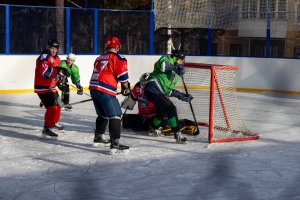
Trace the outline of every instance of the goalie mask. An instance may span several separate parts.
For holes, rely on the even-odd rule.
[[[151,73],[147,72],[143,74],[142,75],[140,78],[140,83],[143,87],[144,86],[150,75],[150,74]]]

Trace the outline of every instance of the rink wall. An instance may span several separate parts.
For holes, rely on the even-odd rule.
[[[217,64],[240,66],[240,68],[237,79],[237,87],[238,91],[251,92],[278,92],[294,94],[300,94],[300,60],[292,59],[253,58],[223,57],[191,56],[186,56],[186,62],[210,63]],[[35,64],[36,59],[39,55],[0,55],[0,94],[13,93],[33,92],[33,88]],[[128,61],[130,81],[133,85],[139,78],[142,73],[152,71],[154,63],[160,56],[149,56],[145,55],[141,56],[133,55],[125,55]],[[77,55],[76,64],[80,67],[81,83],[87,89],[93,68],[93,63],[97,56],[98,55]],[[67,55],[60,55],[61,59],[65,59]]]

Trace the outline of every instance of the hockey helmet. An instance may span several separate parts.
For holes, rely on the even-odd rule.
[[[58,41],[54,39],[50,39],[49,41],[48,39],[48,47],[50,48],[55,47],[53,48],[59,49],[59,42]]]
[[[105,44],[105,48],[116,48],[116,46],[119,46],[120,50],[121,48],[121,44],[119,40],[116,36],[112,36],[110,37],[106,37]]]
[[[76,57],[76,55],[72,53],[70,53],[69,55],[68,53],[67,59],[69,59],[75,61]]]
[[[185,56],[181,50],[173,50],[171,56],[171,58],[177,57],[175,58],[180,59],[184,60],[185,58]]]
[[[140,78],[140,82],[144,82],[147,81],[148,77],[149,79],[150,74],[151,73],[147,72],[143,74],[142,75]]]

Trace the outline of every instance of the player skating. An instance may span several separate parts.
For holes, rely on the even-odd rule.
[[[129,146],[123,145],[119,142],[121,135],[121,117],[122,113],[120,105],[116,97],[117,91],[117,85],[119,81],[121,84],[121,93],[126,96],[126,95],[130,95],[130,85],[128,81],[128,77],[127,60],[122,56],[118,53],[121,47],[121,44],[118,38],[114,36],[110,37],[107,37],[105,43],[106,53],[100,56],[95,60],[94,64],[94,68],[90,82],[89,89],[92,97],[96,112],[98,116],[96,120],[96,127],[95,132],[94,143],[110,143],[111,154],[117,151],[121,151],[129,149]],[[109,129],[110,141],[108,141],[103,138],[107,125],[108,124]]]
[[[175,140],[179,143],[187,143],[187,138],[183,136],[179,129],[177,111],[175,105],[170,101],[169,97],[176,97],[183,101],[189,102],[194,98],[190,95],[191,94],[187,95],[178,91],[174,89],[177,83],[179,76],[183,76],[185,72],[183,66],[185,60],[185,56],[182,52],[178,50],[174,50],[170,56],[164,55],[155,63],[153,72],[151,73],[147,82],[144,89],[145,94],[146,98],[153,102],[160,116],[166,116],[170,127],[174,133]],[[156,130],[159,128],[162,122],[161,118],[156,117],[153,121],[153,126]]]
[[[63,60],[60,62],[60,66],[64,75],[65,75],[64,78],[60,79],[60,80],[57,85],[60,90],[62,91],[61,95],[61,99],[64,105],[65,110],[71,111],[72,107],[69,103],[70,99],[70,91],[69,86],[68,77],[70,77],[73,84],[76,86],[78,95],[82,95],[83,93],[83,88],[80,83],[80,78],[78,65],[74,64],[76,58],[75,54],[71,53],[67,56],[67,60]]]
[[[34,84],[34,91],[39,97],[41,101],[44,105],[46,109],[44,120],[44,128],[42,132],[42,138],[57,138],[58,135],[52,131],[53,127],[58,129],[63,130],[63,126],[61,126],[58,122],[60,118],[61,108],[59,104],[60,98],[59,100],[59,95],[56,89],[56,85],[57,83],[63,75],[60,68],[60,59],[57,53],[59,48],[59,44],[57,40],[49,40],[47,49],[42,51],[42,52],[36,61],[35,77]]]

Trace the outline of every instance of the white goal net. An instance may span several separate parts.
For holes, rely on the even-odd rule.
[[[186,72],[184,76],[184,80],[188,91],[194,98],[192,104],[191,102],[198,125],[205,127],[207,127],[208,139],[210,143],[258,139],[257,135],[253,133],[248,129],[240,116],[235,84],[236,80],[236,74],[239,67],[233,66],[214,65],[194,63],[186,63],[185,68]],[[191,109],[189,103],[183,102],[173,98],[172,99],[177,108],[179,119],[188,119],[194,121]],[[179,81],[177,85],[177,89],[185,92],[184,86],[182,81]]]

